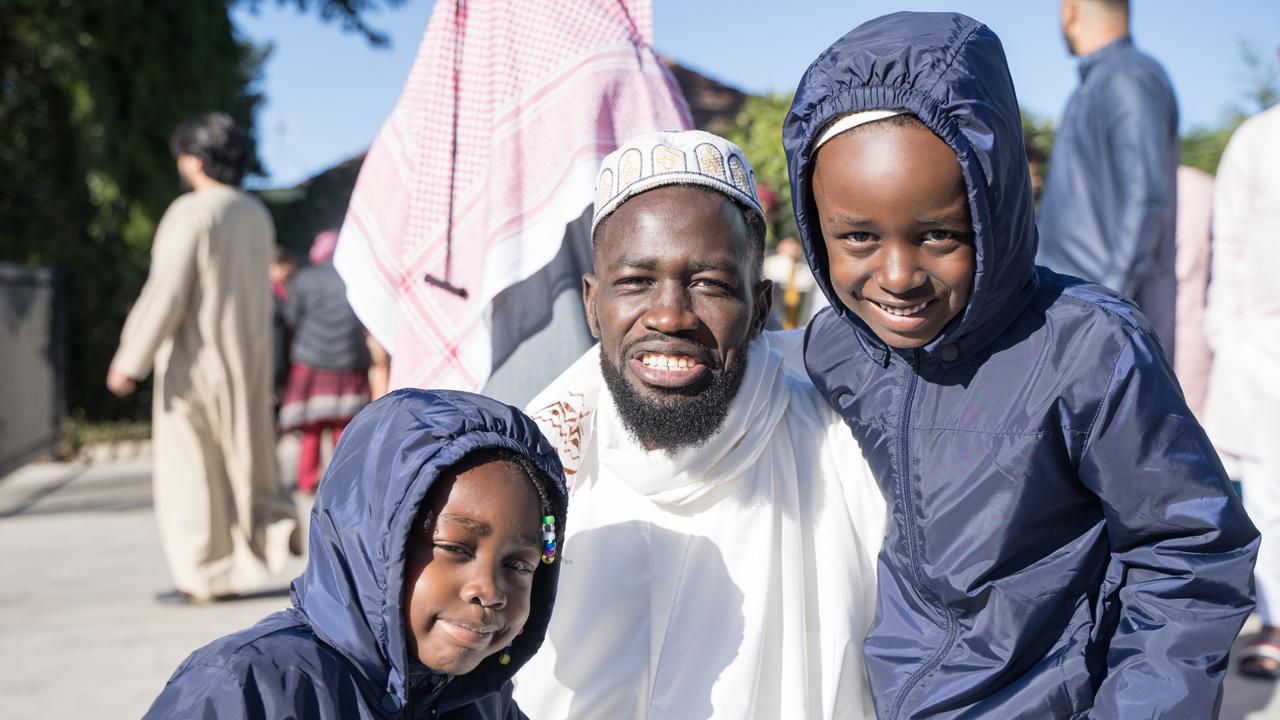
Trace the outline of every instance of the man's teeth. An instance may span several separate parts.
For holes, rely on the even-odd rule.
[[[653,369],[673,371],[674,370],[683,370],[691,368],[698,364],[694,359],[684,356],[657,354],[659,353],[645,353],[640,356],[640,360],[645,366]]]
[[[878,303],[876,304],[883,310],[892,315],[899,316],[909,316],[921,311],[928,305],[927,301],[914,306],[903,308],[897,308]]]

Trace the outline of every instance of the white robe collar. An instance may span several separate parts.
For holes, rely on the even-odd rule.
[[[693,503],[720,486],[741,476],[758,459],[786,408],[790,397],[785,386],[785,371],[779,355],[770,351],[765,339],[757,338],[748,344],[746,365],[741,384],[731,403],[723,427],[703,445],[681,449],[673,454],[661,450],[649,451],[640,446],[625,428],[608,391],[599,393],[598,409],[595,413],[599,460],[638,493],[660,506],[677,507]]]

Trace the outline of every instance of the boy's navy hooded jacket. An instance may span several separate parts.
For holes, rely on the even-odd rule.
[[[990,29],[962,15],[897,13],[861,25],[818,57],[802,79],[784,129],[797,220],[815,276],[834,307],[811,323],[805,349],[808,373],[857,436],[890,505],[890,525],[880,559],[877,617],[863,647],[880,718],[1208,718],[1214,714],[1231,643],[1253,606],[1251,574],[1258,536],[1232,491],[1208,440],[1186,406],[1163,353],[1143,315],[1102,287],[1035,268],[1036,234],[1017,102],[1000,41]],[[867,109],[907,109],[956,151],[966,183],[976,245],[976,271],[969,305],[932,342],[916,350],[891,350],[835,296],[812,192],[810,148],[816,135],[837,115]]]
[[[559,563],[540,565],[534,578],[529,619],[513,645],[510,664],[501,665],[496,654],[487,658],[472,672],[452,678],[433,673],[408,657],[402,603],[406,539],[427,491],[441,472],[475,449],[503,447],[529,456],[553,480],[559,509],[565,506],[562,468],[556,455],[533,422],[515,409],[485,397],[462,392],[399,390],[363,409],[346,429],[319,490],[311,517],[310,556],[305,573],[292,583],[293,608],[269,616],[252,628],[221,638],[189,656],[176,671],[145,717],[151,718],[251,718],[256,720],[366,718],[523,718],[510,698],[510,679],[542,644],[553,606]]]

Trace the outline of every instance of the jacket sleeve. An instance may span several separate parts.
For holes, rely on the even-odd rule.
[[[173,336],[186,313],[196,273],[197,248],[204,230],[186,203],[180,198],[167,210],[158,227],[153,244],[151,264],[146,282],[126,321],[119,346],[111,363],[112,367],[136,380],[144,379],[152,370],[155,354],[163,342]]]
[[[278,720],[282,718],[318,718],[331,717],[330,710],[349,694],[344,690],[317,684],[307,673],[297,672],[290,663],[267,660],[235,670],[217,661],[188,659],[178,669],[144,716],[144,720]]]
[[[223,720],[237,719],[268,720],[260,704],[251,705],[242,680],[225,668],[212,665],[184,664],[167,684],[144,716],[144,720]]]
[[[1183,401],[1167,361],[1149,330],[1133,330],[1117,359],[1108,387],[1089,432],[1079,468],[1081,481],[1101,498],[1112,555],[1104,593],[1119,598],[1118,615],[1107,652],[1107,670],[1090,717],[1115,719],[1143,717],[1213,718],[1231,643],[1254,606],[1252,571],[1258,546],[1258,533],[1244,512],[1209,441]]]
[[[1108,239],[1111,260],[1106,275],[1095,279],[1131,298],[1147,274],[1153,271],[1149,261],[1159,243],[1174,241],[1161,235],[1174,232],[1165,222],[1169,206],[1175,202],[1174,178],[1168,174],[1177,163],[1167,155],[1178,152],[1176,146],[1169,148],[1163,139],[1171,136],[1169,124],[1177,112],[1166,86],[1155,78],[1138,72],[1124,72],[1111,79],[1105,98],[1098,104],[1105,109],[1105,131],[1118,178],[1118,217],[1111,218],[1115,230]]]

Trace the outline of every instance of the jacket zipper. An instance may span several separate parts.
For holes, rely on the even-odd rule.
[[[919,349],[914,349],[908,373],[908,380],[899,427],[898,445],[898,490],[903,503],[911,568],[918,592],[946,619],[946,636],[943,644],[928,661],[907,680],[894,703],[890,716],[892,720],[900,718],[905,703],[914,687],[938,666],[954,644],[956,633],[956,622],[953,614],[925,584],[917,538],[918,526],[912,488],[912,477],[909,436],[912,408],[919,379],[918,371],[920,354]]]

